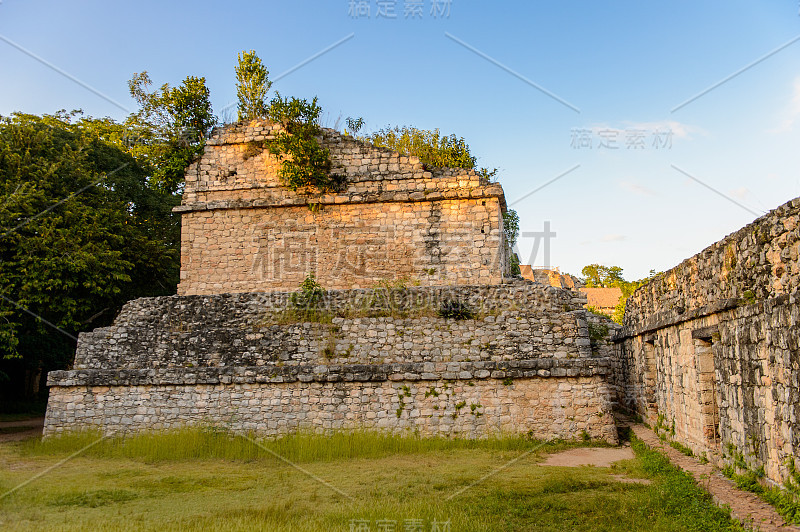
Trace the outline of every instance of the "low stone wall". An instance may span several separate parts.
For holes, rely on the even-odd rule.
[[[616,430],[608,406],[609,392],[603,376],[567,378],[525,378],[501,381],[493,379],[459,380],[310,383],[154,385],[117,386],[67,386],[54,388],[51,394],[44,434],[54,434],[78,426],[112,432],[173,429],[189,426],[213,426],[237,432],[250,432],[260,435],[277,435],[306,430],[320,432],[347,429],[372,430],[479,438],[494,434],[529,434],[538,438],[577,438],[584,432],[594,438],[616,442]]]
[[[291,293],[261,293],[147,298],[129,302],[111,326],[80,335],[74,369],[49,373],[50,396],[44,434],[94,427],[110,432],[210,424],[271,435],[294,430],[360,428],[480,437],[499,432],[529,433],[538,438],[578,438],[584,430],[590,436],[616,442],[608,380],[614,360],[592,347],[583,297],[574,292],[521,281],[497,286],[329,291],[316,311],[318,320],[301,322],[287,318]],[[444,302],[458,302],[474,312],[470,319],[443,318],[437,313]]]
[[[779,483],[789,475],[787,460],[800,454],[800,338],[796,328],[800,318],[800,264],[797,257],[800,246],[800,200],[795,198],[639,288],[627,302],[625,325],[618,338],[620,372],[625,385],[623,404],[661,426],[681,443],[721,464],[734,462],[735,455],[740,455],[752,470],[763,467],[768,478]]]

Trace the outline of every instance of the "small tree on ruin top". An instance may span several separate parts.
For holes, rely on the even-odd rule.
[[[269,72],[252,49],[249,53],[245,51],[237,55],[238,62],[235,69],[237,82],[238,114],[238,121],[244,121],[266,117],[267,113],[266,96],[272,84],[268,77]]]

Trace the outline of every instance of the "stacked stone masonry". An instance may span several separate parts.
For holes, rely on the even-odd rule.
[[[578,293],[521,281],[494,286],[328,291],[317,322],[291,322],[284,313],[291,308],[289,293],[259,293],[149,298],[128,302],[112,326],[80,335],[74,370],[49,373],[51,392],[45,427],[46,435],[88,426],[111,432],[210,424],[269,436],[297,430],[370,429],[481,437],[497,433],[528,433],[541,438],[576,438],[583,433],[615,443],[617,437],[611,413],[612,393],[607,380],[614,362],[592,349],[583,297]],[[472,319],[445,319],[437,315],[444,301],[459,301],[475,311]]]
[[[492,434],[529,433],[541,438],[572,438],[584,432],[595,438],[616,442],[608,406],[608,388],[602,376],[567,379],[522,379],[503,386],[494,380],[406,382],[399,381],[274,384],[221,384],[105,386],[60,388],[58,394],[51,396],[50,407],[57,414],[48,418],[48,435],[79,424],[111,432],[175,429],[188,426],[211,426],[260,435],[279,435],[297,431],[378,430],[402,434],[439,435],[479,438]]]
[[[334,172],[347,177],[345,190],[329,194],[285,188],[278,177],[279,161],[264,148],[281,127],[258,121],[224,128],[211,137],[202,158],[187,169],[182,215],[181,280],[177,296],[139,299],[125,305],[113,325],[80,335],[73,369],[49,373],[50,397],[45,424],[45,435],[91,427],[109,433],[209,425],[266,436],[301,430],[373,429],[434,435],[481,437],[499,433],[521,433],[544,439],[589,437],[618,441],[611,411],[614,398],[608,379],[616,364],[590,337],[584,294],[510,278],[502,220],[506,205],[501,186],[483,180],[469,169],[427,169],[420,161],[325,129],[320,140],[330,150]],[[298,309],[292,293],[311,272],[328,292],[314,309]],[[462,309],[456,317],[441,309]]]
[[[788,462],[800,453],[800,336],[796,330],[800,319],[800,263],[797,258],[800,250],[800,197],[772,211],[638,289],[627,302],[625,326],[617,337],[620,371],[615,378],[623,393],[619,401],[673,432],[676,440],[722,465],[732,463],[734,455],[741,454],[752,471],[763,466],[768,479],[782,483],[789,474]]]
[[[526,433],[538,438],[579,438],[582,434],[617,442],[611,409],[615,404],[642,414],[682,443],[721,465],[741,454],[754,471],[763,466],[768,480],[783,482],[800,448],[800,346],[796,326],[800,319],[800,198],[787,203],[639,288],[629,300],[622,329],[583,310],[587,297],[579,292],[510,278],[502,221],[506,206],[502,188],[464,169],[428,169],[418,160],[324,129],[319,141],[330,150],[334,173],[346,177],[346,188],[334,193],[286,189],[278,178],[279,162],[265,147],[281,127],[263,120],[219,129],[208,142],[203,158],[188,167],[182,212],[181,279],[177,296],[129,301],[112,326],[81,334],[73,369],[49,373],[50,396],[45,424],[45,435],[93,427],[108,433],[211,425],[265,436],[301,430],[369,429],[473,437],[499,433]],[[299,319],[290,294],[310,272],[329,290],[319,308]],[[473,311],[463,319],[443,318],[439,311],[451,303]]]
[[[328,289],[370,288],[383,281],[407,280],[423,286],[501,284],[508,268],[508,253],[503,234],[503,214],[506,208],[502,187],[479,177],[474,171],[458,169],[427,169],[418,159],[380,148],[325,128],[319,140],[331,152],[332,172],[347,177],[346,188],[340,192],[325,194],[309,190],[289,191],[278,177],[280,161],[265,148],[282,127],[262,120],[218,130],[209,140],[203,157],[187,169],[183,204],[175,210],[182,213],[182,265],[179,295],[292,290],[311,272]]]

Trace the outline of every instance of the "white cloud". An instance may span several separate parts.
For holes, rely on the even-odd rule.
[[[746,187],[739,187],[741,188],[734,189],[729,191],[729,194],[735,198],[740,200],[744,200],[751,196],[752,192]]]
[[[795,124],[800,116],[800,75],[794,79],[791,100],[786,108],[784,112],[785,116],[778,127],[768,131],[771,133],[785,133],[793,131]]]
[[[633,135],[634,130],[640,132],[640,137],[630,137],[643,140],[648,148],[652,148],[655,141],[671,147],[673,141],[687,141],[692,139],[694,134],[706,135],[706,131],[699,127],[671,120],[644,122],[627,121],[623,120],[615,123],[608,122],[591,124],[586,126],[573,128],[573,137],[576,130],[591,130],[593,137],[600,137],[602,131],[609,130],[618,132],[613,141],[623,147],[629,135]],[[592,138],[595,142],[599,142],[599,138]]]
[[[628,190],[636,194],[645,196],[649,196],[653,197],[658,195],[655,191],[631,181],[622,181],[618,184],[623,188]]]
[[[626,240],[626,236],[619,234],[606,234],[608,235],[604,235],[601,239],[601,242],[614,242]]]
[[[635,129],[647,131],[654,131],[658,130],[663,132],[670,131],[675,139],[690,139],[692,133],[704,134],[705,132],[702,128],[672,120],[662,120],[664,121],[644,122],[624,122],[626,129]]]

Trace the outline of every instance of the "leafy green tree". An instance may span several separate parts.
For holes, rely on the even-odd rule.
[[[597,264],[591,264],[586,266],[582,270],[582,275],[584,275],[586,285],[590,287],[616,287],[625,282],[622,276],[622,268],[615,266],[605,266]]]
[[[134,297],[174,293],[179,271],[179,231],[170,209],[175,203],[174,196],[150,184],[146,168],[123,148],[126,128],[107,119],[95,120],[61,112],[41,117],[19,113],[0,119],[0,305],[0,359],[7,359],[0,371],[10,374],[9,367],[28,370],[65,368],[71,361],[76,333],[109,323],[121,305]]]
[[[602,287],[609,288],[618,287],[622,291],[622,295],[611,317],[616,322],[622,324],[625,311],[627,298],[639,287],[646,283],[659,274],[654,270],[650,270],[648,277],[635,281],[626,281],[622,276],[623,268],[616,266],[604,266],[595,263],[586,266],[582,269],[582,273],[586,286],[591,287]]]
[[[124,147],[148,170],[151,182],[169,193],[181,192],[187,166],[203,152],[205,140],[216,122],[210,101],[210,93],[205,84],[205,78],[189,76],[177,87],[170,87],[168,83],[153,91],[147,91],[152,83],[146,71],[134,75],[128,83],[131,95],[140,105],[139,111],[130,116],[124,125],[118,125],[126,134]]]
[[[179,274],[180,219],[171,209],[180,202],[186,166],[200,154],[215,120],[204,78],[188,77],[177,87],[164,86],[150,92],[151,78],[144,72],[131,78],[128,89],[141,108],[123,122],[85,117],[78,111],[39,116],[17,113],[0,119],[0,377],[12,382],[2,390],[18,390],[22,375],[67,367],[73,357],[76,334],[109,323],[125,301],[139,297],[174,293]]]
[[[610,318],[615,322],[621,325],[623,324],[627,301],[627,297],[623,296],[619,301],[614,310]]]
[[[269,72],[252,49],[249,53],[244,51],[237,55],[237,65],[235,69],[237,82],[238,116],[238,121],[245,121],[267,117],[267,102],[266,97],[272,83],[268,78]]]

